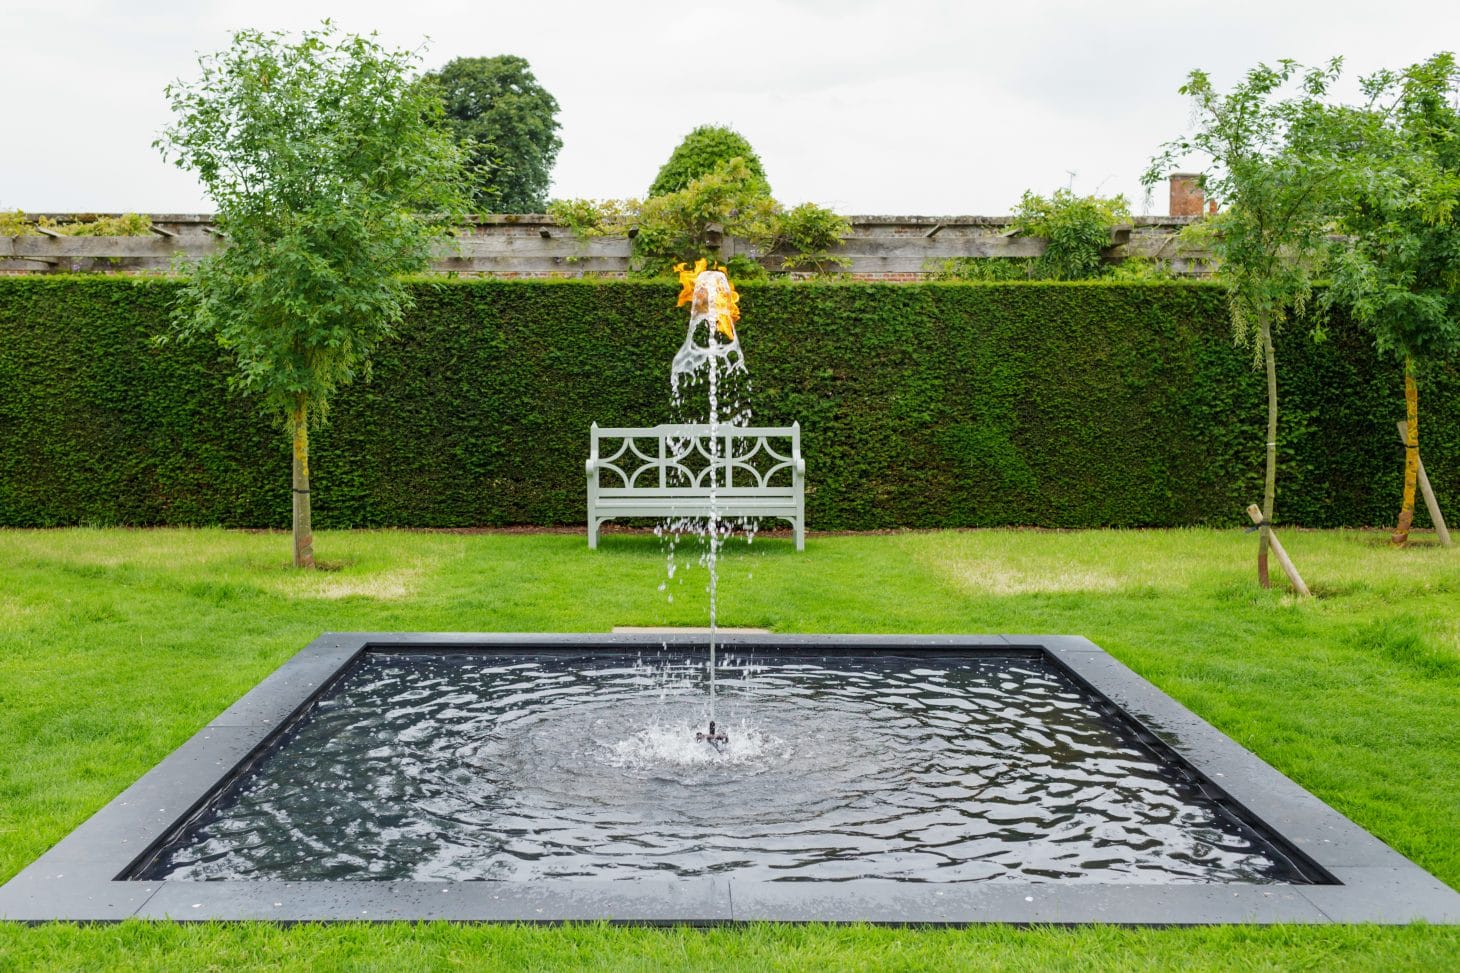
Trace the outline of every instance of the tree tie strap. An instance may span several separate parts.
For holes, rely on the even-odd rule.
[[[294,488],[293,492],[297,494],[308,494],[311,492],[307,489],[302,489]]]
[[[1273,526],[1271,522],[1265,519],[1264,519],[1253,524],[1245,529],[1244,533],[1250,533],[1258,531],[1261,527],[1267,527],[1271,528]]]

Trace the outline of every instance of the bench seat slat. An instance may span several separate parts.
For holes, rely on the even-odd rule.
[[[708,504],[708,489],[691,489],[671,487],[646,487],[642,488],[602,487],[599,492],[599,502],[616,498],[635,497],[695,500]],[[798,493],[793,487],[743,488],[736,487],[728,488],[721,487],[717,491],[717,498],[722,501],[751,497],[765,497],[794,498]]]
[[[601,505],[598,509],[599,518],[620,516],[633,517],[666,516],[708,516],[708,511],[703,505],[662,503],[638,503],[626,502],[621,504]],[[794,517],[796,509],[794,502],[744,503],[721,506],[717,513],[723,517],[729,517],[762,514],[766,516],[779,516]]]
[[[597,427],[595,439],[639,438],[644,439],[655,438],[661,435],[684,436],[707,436],[710,430],[709,424],[663,424],[652,427]],[[717,425],[715,432],[717,437],[748,438],[765,436],[780,437],[790,437],[799,434],[797,426],[776,427],[770,426],[735,426]]]

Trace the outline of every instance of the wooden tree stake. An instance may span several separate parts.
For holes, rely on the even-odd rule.
[[[1417,459],[1418,467],[1418,481],[1426,506],[1440,543],[1445,547],[1453,546],[1450,536],[1431,485],[1421,461]],[[1407,421],[1401,420],[1397,424],[1401,441],[1407,445]]]
[[[1311,593],[1304,582],[1273,531],[1270,527],[1266,528],[1271,549],[1295,590],[1302,596],[1311,597]],[[1260,526],[1263,521],[1261,508],[1255,504],[1249,504],[1247,512],[1253,523]]]

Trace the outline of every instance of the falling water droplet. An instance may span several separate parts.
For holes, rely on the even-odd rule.
[[[710,719],[715,716],[718,575],[717,564],[720,546],[737,524],[719,516],[720,489],[731,484],[726,460],[736,459],[734,441],[722,435],[723,428],[748,426],[751,414],[747,401],[750,383],[734,322],[737,298],[727,276],[722,271],[703,270],[696,275],[685,273],[681,279],[693,285],[690,322],[685,340],[671,366],[671,399],[675,423],[690,427],[682,440],[671,436],[665,443],[676,461],[669,474],[680,483],[700,485],[708,478],[709,514],[702,524],[689,517],[670,520],[665,526],[677,542],[680,531],[697,535],[704,549],[697,561],[708,569],[709,621],[708,658]],[[692,392],[697,400],[701,389],[706,393],[708,411],[704,434],[693,431],[702,420],[686,402]],[[669,544],[669,577],[675,577],[674,541]],[[743,518],[738,526],[747,527]]]

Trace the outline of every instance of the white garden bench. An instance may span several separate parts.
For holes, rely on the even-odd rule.
[[[715,487],[716,514],[722,518],[775,518],[791,521],[797,550],[804,550],[804,461],[801,456],[799,422],[787,427],[718,425],[714,434],[718,449],[712,461],[709,424],[663,424],[651,427],[600,427],[592,424],[590,454],[586,462],[588,545],[596,549],[601,524],[615,518],[652,518],[709,517],[711,484]]]

